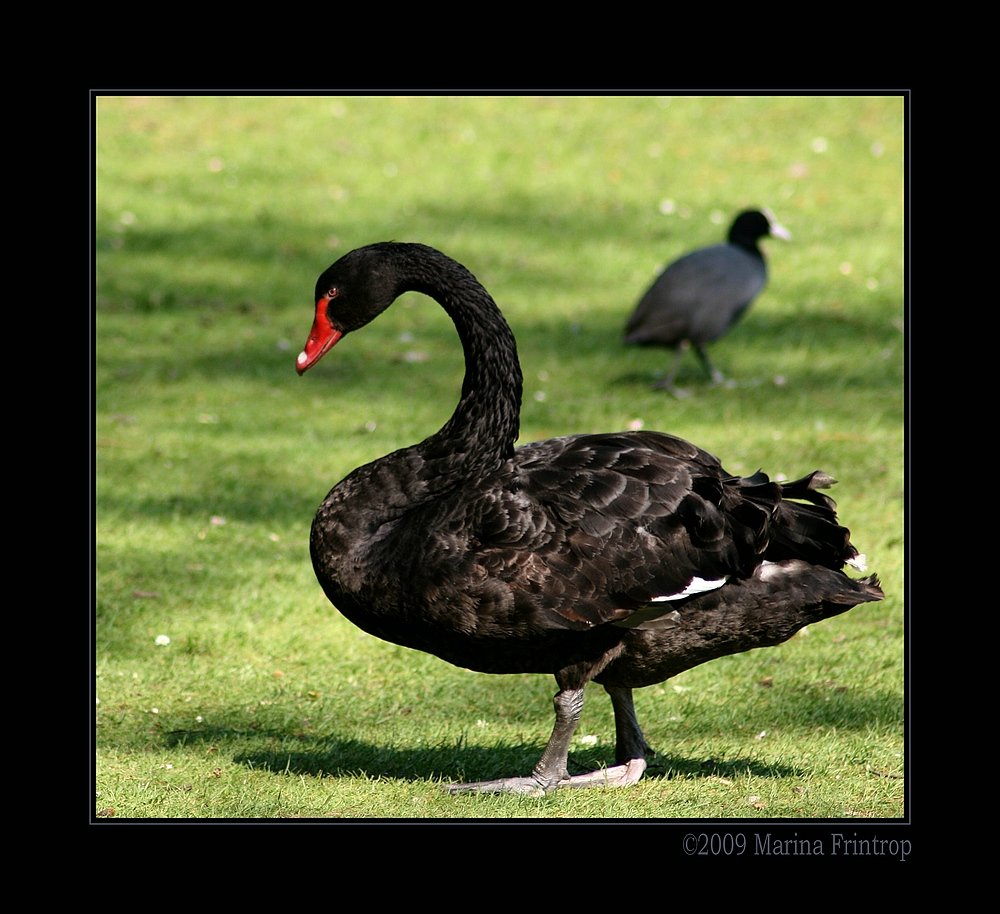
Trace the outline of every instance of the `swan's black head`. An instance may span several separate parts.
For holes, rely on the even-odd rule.
[[[787,229],[778,223],[768,211],[749,210],[740,213],[735,219],[729,231],[728,239],[730,243],[752,248],[756,247],[756,243],[761,237],[771,236],[789,240],[791,236]]]
[[[401,268],[407,246],[386,242],[363,247],[347,253],[321,274],[315,288],[315,316],[312,328],[304,348],[296,359],[296,370],[301,375],[319,361],[346,333],[363,327],[391,305],[401,292],[402,273]]]

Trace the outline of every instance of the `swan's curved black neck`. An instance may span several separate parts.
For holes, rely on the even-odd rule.
[[[522,376],[513,335],[495,302],[480,282],[462,265],[432,248],[417,244],[393,246],[402,261],[398,294],[408,291],[420,292],[436,300],[454,322],[464,350],[465,372],[460,401],[453,415],[441,430],[418,446],[426,458],[448,458],[466,474],[493,469],[512,454],[518,433],[522,390]]]

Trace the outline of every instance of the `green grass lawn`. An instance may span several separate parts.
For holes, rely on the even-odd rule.
[[[101,97],[96,100],[96,801],[96,819],[365,818],[890,819],[904,817],[904,107],[901,98]],[[636,693],[637,712],[657,755],[642,782],[628,790],[557,791],[543,798],[446,795],[442,782],[528,773],[552,729],[551,676],[483,676],[372,638],[349,624],[327,603],[312,573],[307,541],[313,512],[330,487],[356,466],[425,437],[446,421],[457,400],[464,364],[454,328],[435,303],[413,293],[299,379],[293,365],[312,323],[314,280],[340,253],[379,240],[420,241],[465,263],[493,293],[515,332],[526,379],[520,441],[641,426],[679,434],[718,454],[731,472],[800,475],[820,467],[840,480],[834,491],[843,520],[882,581],[887,598],[806,630],[782,646],[722,659]],[[792,242],[766,241],[771,283],[739,327],[712,348],[713,359],[737,386],[707,387],[692,356],[677,381],[693,393],[681,401],[650,388],[668,366],[668,352],[623,347],[620,333],[633,304],[665,262],[692,248],[721,240],[734,212],[750,205],[768,205],[793,234]],[[613,762],[613,719],[604,691],[593,685],[570,759],[576,770]]]

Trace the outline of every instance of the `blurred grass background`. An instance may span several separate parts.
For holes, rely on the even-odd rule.
[[[101,97],[95,98],[96,168],[96,806],[98,818],[476,817],[898,817],[903,814],[904,358],[904,100],[899,97]],[[300,380],[293,363],[311,325],[315,276],[344,251],[377,240],[420,240],[466,263],[494,295],[516,334],[526,380],[521,440],[641,426],[681,434],[719,455],[730,472],[799,475],[820,466],[841,481],[832,494],[888,594],[885,601],[816,626],[781,647],[716,661],[637,694],[637,711],[658,756],[646,778],[632,790],[559,792],[543,799],[447,797],[438,781],[524,773],[535,763],[551,729],[550,677],[487,677],[369,638],[326,603],[308,563],[308,525],[324,493],[353,467],[433,433],[451,415],[461,382],[462,356],[452,325],[435,303],[411,294]],[[705,387],[692,356],[678,379],[694,396],[678,401],[649,386],[668,367],[668,352],[623,347],[620,333],[633,304],[665,262],[692,248],[721,240],[736,210],[768,205],[793,234],[793,242],[765,241],[771,282],[742,323],[711,352],[736,388]],[[570,761],[582,768],[612,761],[614,723],[603,690],[593,687]]]

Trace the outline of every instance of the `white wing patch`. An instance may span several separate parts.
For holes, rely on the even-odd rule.
[[[655,603],[672,601],[682,599],[686,597],[716,589],[724,585],[727,581],[729,577],[713,580],[708,580],[698,577],[694,577],[683,590],[677,593],[668,595],[663,595],[652,598],[650,602]]]

